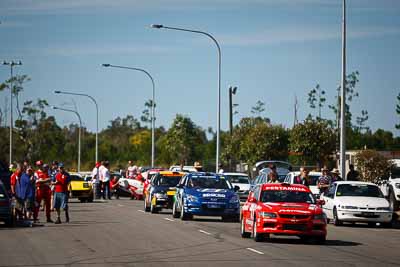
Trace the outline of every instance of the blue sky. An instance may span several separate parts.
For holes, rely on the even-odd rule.
[[[265,115],[275,123],[289,127],[293,125],[293,110],[295,94],[299,101],[299,120],[304,119],[311,111],[306,101],[308,91],[318,83],[327,92],[328,104],[333,103],[341,73],[341,0],[160,0],[146,1],[72,0],[66,1],[40,0],[0,0],[0,60],[22,60],[24,65],[16,68],[16,73],[29,75],[32,79],[26,86],[21,99],[45,98],[53,105],[62,105],[67,108],[76,108],[81,113],[84,124],[91,130],[95,130],[95,108],[88,99],[54,95],[52,91],[57,90],[86,93],[94,96],[100,104],[100,127],[104,129],[116,116],[125,117],[128,113],[140,119],[145,100],[151,98],[151,82],[145,75],[139,72],[100,67],[102,63],[144,68],[152,74],[156,82],[157,124],[168,128],[177,113],[188,115],[197,124],[205,128],[216,126],[217,86],[217,56],[214,44],[204,36],[174,31],[150,29],[149,25],[153,23],[206,31],[214,35],[221,45],[222,53],[222,129],[228,129],[228,86],[233,85],[238,87],[238,92],[234,97],[234,102],[239,104],[235,124],[242,117],[249,116],[251,108],[259,100],[266,102]],[[400,93],[400,0],[348,0],[348,72],[358,70],[360,74],[360,82],[357,88],[360,96],[350,104],[354,119],[364,109],[368,110],[370,117],[368,124],[373,130],[380,128],[390,130],[399,135],[394,126],[400,119],[395,113],[396,96]],[[77,121],[74,115],[52,110],[48,110],[62,125]],[[3,66],[0,70],[0,81],[9,78],[9,69]],[[323,117],[333,118],[333,114],[326,106],[323,110]],[[3,108],[9,92],[2,92],[0,104]]]

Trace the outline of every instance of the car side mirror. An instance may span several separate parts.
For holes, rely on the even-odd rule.
[[[321,205],[319,206],[325,205],[325,200],[319,199],[317,201],[317,205]]]
[[[240,190],[240,187],[236,185],[235,187],[234,185],[234,191],[236,192]]]

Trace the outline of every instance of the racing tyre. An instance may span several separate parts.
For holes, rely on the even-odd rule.
[[[155,208],[152,202],[150,204],[150,212],[153,213],[157,213],[158,211],[156,207]]]
[[[264,241],[264,235],[257,232],[256,222],[256,218],[255,217],[253,224],[253,238],[255,242],[260,242]]]
[[[249,238],[251,234],[251,233],[245,231],[245,223],[243,217],[241,220],[241,237],[244,238]]]
[[[173,219],[174,218],[179,218],[180,215],[177,211],[176,204],[176,200],[173,205],[172,212]]]
[[[391,190],[389,196],[390,209],[394,212],[398,210],[399,208],[399,203],[396,199],[394,194]]]
[[[333,211],[333,224],[336,226],[341,226],[342,224],[342,223],[338,218],[336,207],[335,207]]]
[[[182,220],[190,220],[192,218],[191,214],[189,214],[185,212],[183,207],[181,207],[180,218]]]
[[[150,207],[148,206],[146,198],[144,200],[144,210],[145,212],[149,212],[150,211]]]

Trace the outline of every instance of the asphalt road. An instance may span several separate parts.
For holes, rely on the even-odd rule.
[[[70,203],[71,223],[58,225],[45,223],[41,226],[8,228],[0,224],[0,266],[205,266],[365,266],[400,266],[400,229],[371,228],[364,226],[347,226],[337,227],[330,225],[328,231],[328,239],[325,245],[302,244],[298,238],[276,237],[269,242],[257,243],[250,239],[241,238],[239,232],[239,223],[225,223],[213,218],[202,219],[195,217],[194,221],[181,221],[172,217],[169,211],[158,214],[143,213],[142,201],[123,199],[104,202],[90,203]],[[43,211],[40,218],[44,220]]]

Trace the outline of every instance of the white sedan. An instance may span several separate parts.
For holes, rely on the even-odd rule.
[[[321,199],[325,202],[323,209],[326,214],[328,221],[333,220],[334,225],[338,226],[345,222],[349,222],[353,223],[358,222],[363,222],[373,226],[377,223],[381,223],[385,226],[390,226],[392,219],[392,212],[389,206],[389,202],[384,197],[382,192],[378,186],[372,183],[348,181],[341,181],[332,183],[327,192],[321,195]]]
[[[246,201],[249,194],[250,186],[249,176],[247,174],[243,173],[227,172],[225,172],[221,174],[223,175],[231,182],[233,186],[237,186],[240,188],[237,192],[238,195],[240,199],[240,201]]]

